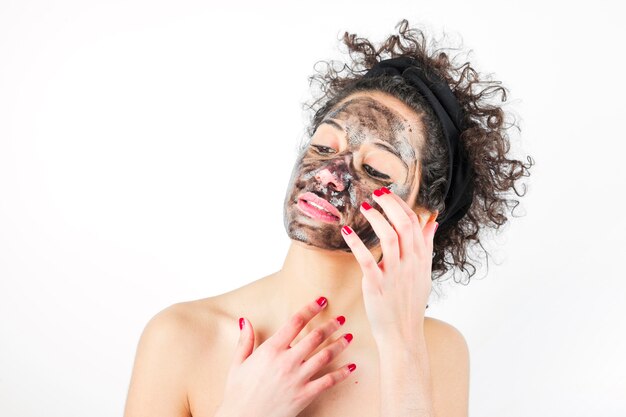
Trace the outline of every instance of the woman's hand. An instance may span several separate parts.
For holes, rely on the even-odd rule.
[[[384,187],[374,192],[374,201],[380,205],[392,224],[387,221],[380,212],[365,203],[361,206],[361,212],[371,224],[380,241],[383,257],[379,264],[359,237],[350,229],[342,228],[342,235],[358,261],[363,272],[362,288],[366,312],[371,326],[373,335],[377,342],[390,339],[402,342],[417,340],[423,335],[424,314],[432,285],[431,276],[434,233],[438,224],[433,220],[422,226],[417,215],[413,211],[399,196]]]
[[[299,342],[293,346],[290,345],[306,324],[328,304],[323,296],[316,301],[312,301],[297,313],[280,329],[253,352],[255,336],[250,322],[242,318],[240,322],[243,326],[232,364],[227,377],[223,401],[218,409],[216,416],[231,417],[257,416],[270,417],[295,417],[319,395],[347,378],[355,368],[354,364],[346,365],[311,381],[312,376],[316,374],[346,348],[353,336],[349,334],[341,336],[331,344],[305,360],[325,340],[340,327],[345,319],[341,316],[326,323],[310,332]]]

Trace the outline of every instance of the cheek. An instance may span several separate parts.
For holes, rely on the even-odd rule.
[[[331,202],[337,207],[344,207],[349,203],[355,210],[359,210],[359,207],[363,201],[373,202],[373,191],[381,187],[381,184],[369,177],[364,176],[349,169],[350,186],[346,189],[348,196],[343,193],[338,193],[333,197]],[[306,188],[309,192],[319,184],[314,177],[314,173],[318,171],[323,166],[329,162],[309,157],[305,154],[295,162],[290,182],[290,189],[292,194],[297,194]],[[400,184],[394,183],[387,187],[406,201],[410,197],[411,191],[411,184]]]
[[[394,183],[391,187],[388,187],[389,189],[401,198],[406,202],[408,202],[408,200],[411,196],[411,192],[412,188],[411,184],[405,184],[399,185]]]
[[[394,183],[393,186],[392,191],[402,198],[405,202],[411,206],[414,202],[419,188],[419,173],[416,171],[417,167],[414,163],[412,165],[407,176],[408,182],[406,183],[398,184]]]
[[[303,180],[308,180],[313,177],[314,167],[312,164],[308,163],[303,159],[301,158],[296,161],[292,170],[290,181],[290,187],[294,186],[294,185]]]

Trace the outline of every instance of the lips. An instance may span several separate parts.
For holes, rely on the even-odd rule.
[[[299,195],[299,200],[303,200],[309,203],[315,204],[321,207],[333,215],[340,219],[341,219],[341,215],[337,208],[335,207],[327,201],[319,197],[311,192],[307,192]]]

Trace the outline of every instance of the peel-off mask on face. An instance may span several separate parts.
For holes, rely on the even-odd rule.
[[[370,250],[379,244],[378,237],[368,221],[360,211],[361,202],[366,201],[389,221],[384,211],[372,198],[373,191],[385,186],[406,201],[418,185],[416,155],[416,127],[404,116],[371,97],[359,95],[342,103],[324,118],[307,146],[297,158],[291,176],[284,202],[284,225],[290,238],[322,249],[350,251],[341,234],[341,229],[345,224],[351,227]]]

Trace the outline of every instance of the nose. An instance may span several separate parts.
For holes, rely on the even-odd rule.
[[[335,190],[340,192],[344,190],[345,187],[342,180],[335,174],[337,173],[331,172],[328,168],[324,168],[318,172],[315,176],[316,180],[318,180],[323,186],[328,186],[331,182]]]

